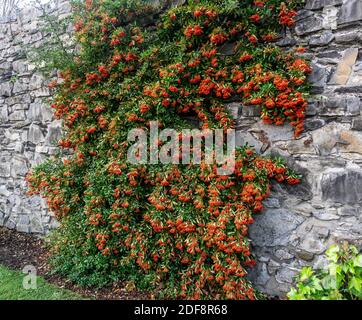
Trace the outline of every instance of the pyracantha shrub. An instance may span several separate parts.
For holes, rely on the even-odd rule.
[[[74,59],[61,70],[61,81],[51,83],[55,91],[52,105],[56,118],[64,120],[64,135],[58,144],[72,154],[50,160],[36,167],[28,177],[31,194],[39,193],[47,199],[48,206],[60,223],[51,243],[54,268],[82,285],[101,285],[117,280],[134,280],[139,287],[156,288],[167,297],[238,299],[255,299],[255,291],[245,277],[247,267],[255,264],[250,251],[247,228],[253,221],[253,214],[263,209],[262,201],[268,196],[272,179],[291,184],[299,183],[299,177],[285,166],[282,160],[258,156],[250,146],[237,148],[235,167],[232,175],[217,175],[216,166],[203,161],[199,164],[132,164],[127,161],[127,151],[133,143],[127,141],[127,134],[134,128],[149,130],[151,121],[157,120],[160,128],[191,128],[185,117],[198,118],[202,129],[230,129],[235,124],[225,107],[226,102],[235,101],[261,108],[263,121],[278,125],[288,122],[294,127],[296,137],[302,132],[307,90],[306,76],[310,71],[308,64],[298,54],[284,51],[272,44],[281,28],[293,25],[294,1],[283,2],[279,0],[195,1],[163,11],[145,2],[117,0],[89,1],[74,4],[74,29],[78,49]],[[166,141],[158,141],[160,146]]]

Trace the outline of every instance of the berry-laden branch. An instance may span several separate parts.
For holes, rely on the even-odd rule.
[[[75,37],[80,49],[73,62],[63,67],[61,83],[51,83],[55,88],[53,105],[56,117],[63,120],[65,133],[59,144],[63,148],[72,150],[73,155],[65,159],[53,159],[35,168],[28,178],[30,194],[41,193],[47,200],[48,206],[61,224],[53,235],[51,245],[55,269],[79,283],[103,285],[116,280],[133,280],[141,288],[157,288],[159,293],[166,297],[234,299],[256,299],[256,293],[245,277],[248,267],[254,264],[247,235],[254,213],[263,209],[262,202],[269,194],[272,179],[291,184],[299,183],[299,177],[286,167],[282,160],[258,156],[249,145],[236,150],[233,175],[217,175],[216,166],[203,161],[199,164],[131,164],[127,162],[128,132],[136,127],[149,131],[151,122],[157,120],[160,128],[176,128],[182,141],[181,129],[189,127],[184,115],[197,117],[203,129],[231,129],[234,123],[225,106],[225,102],[238,99],[244,105],[261,105],[263,121],[278,125],[287,121],[294,127],[296,137],[302,132],[307,89],[306,76],[311,70],[305,60],[291,52],[284,52],[273,44],[281,26],[292,26],[295,14],[293,1],[268,0],[252,1],[192,1],[163,13],[147,2],[117,0],[89,1],[74,4]]]

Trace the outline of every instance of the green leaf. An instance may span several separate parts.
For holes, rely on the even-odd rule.
[[[313,286],[315,290],[319,291],[323,290],[323,287],[321,286],[321,282],[316,276],[313,280]]]
[[[331,276],[336,276],[337,274],[337,267],[339,267],[335,264],[331,264],[327,266],[328,271]]]
[[[336,245],[331,246],[326,252],[327,257],[330,262],[323,270],[314,271],[309,267],[305,267],[300,271],[299,281],[296,285],[296,289],[291,290],[291,297],[295,300],[307,299],[318,300],[333,300],[362,299],[362,255],[358,254],[358,250],[352,246],[348,246],[348,243],[344,243],[340,250]]]
[[[353,277],[352,277],[349,283],[349,289],[355,288],[354,289],[358,292],[360,292],[362,287],[362,280],[361,278]]]
[[[340,249],[338,245],[332,245],[327,249],[326,254],[327,259],[335,263],[338,261],[339,256],[338,252],[339,254]]]
[[[300,275],[300,281],[304,282],[305,281],[309,279],[313,274],[314,272],[311,267],[306,267],[302,268]]]
[[[358,267],[362,267],[362,255],[360,254],[353,260],[354,266]]]
[[[337,285],[336,284],[336,278],[332,276],[328,275],[323,278],[322,277],[321,283],[324,289],[328,290],[332,289],[336,289]]]

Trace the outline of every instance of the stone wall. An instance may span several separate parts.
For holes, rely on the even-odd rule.
[[[310,78],[313,94],[307,112],[306,131],[299,139],[293,139],[293,129],[289,126],[276,127],[262,124],[255,107],[241,106],[239,102],[228,105],[237,119],[238,143],[254,145],[259,153],[284,156],[291,166],[304,175],[303,183],[296,186],[274,185],[272,195],[265,203],[265,211],[256,216],[256,222],[251,228],[250,234],[258,262],[250,277],[259,289],[269,294],[283,296],[290,286],[294,276],[303,265],[323,266],[322,254],[329,245],[340,240],[347,240],[362,245],[362,123],[361,110],[362,82],[362,56],[360,48],[362,41],[362,0],[306,0],[306,7],[299,12],[295,29],[285,34],[278,44],[286,48],[297,45],[302,45],[308,48],[306,55],[312,60],[313,72]],[[38,45],[46,35],[38,31],[38,17],[41,13],[32,9],[23,11],[12,22],[0,23],[0,224],[20,231],[44,234],[55,225],[42,200],[36,197],[29,198],[24,193],[25,186],[24,177],[30,167],[42,161],[57,150],[52,143],[60,135],[60,122],[52,120],[52,113],[42,99],[50,95],[40,75],[25,58],[21,45]],[[47,10],[65,16],[70,9],[66,0],[57,0]]]
[[[250,142],[261,154],[278,154],[287,159],[290,165],[303,174],[303,184],[295,186],[275,185],[271,198],[265,201],[266,210],[256,217],[256,221],[251,228],[250,235],[259,263],[250,276],[259,288],[270,294],[283,295],[289,288],[295,274],[304,265],[323,266],[325,262],[321,257],[328,246],[342,240],[347,240],[362,246],[362,124],[361,109],[362,85],[362,0],[307,0],[305,8],[299,11],[296,27],[278,43],[282,46],[301,45],[307,48],[307,55],[312,62],[313,72],[310,78],[313,94],[307,111],[306,132],[297,140],[292,139],[292,130],[289,126],[279,127],[262,125],[247,108],[242,109],[238,118],[240,130],[240,142]]]
[[[26,186],[24,178],[30,167],[43,161],[46,157],[56,153],[57,149],[52,142],[60,136],[61,122],[52,120],[52,111],[43,100],[51,95],[40,74],[32,64],[26,58],[26,49],[32,46],[38,46],[48,35],[39,31],[40,17],[43,11],[32,8],[28,8],[20,11],[15,17],[0,20],[0,225],[4,225],[9,228],[15,228],[19,231],[44,234],[56,224],[47,210],[43,199],[36,197],[27,197],[25,193]],[[56,0],[46,7],[46,11],[62,18],[71,10],[68,2],[63,0]]]

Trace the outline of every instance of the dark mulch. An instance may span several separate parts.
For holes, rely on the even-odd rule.
[[[32,265],[38,268],[40,267],[40,257],[46,254],[46,250],[44,248],[41,240],[29,235],[23,234],[4,228],[0,227],[0,264],[4,265],[11,269],[21,269],[28,265]]]
[[[22,270],[25,266],[30,265],[35,266],[39,275],[43,276],[48,282],[56,285],[62,288],[68,289],[83,296],[100,300],[137,300],[152,299],[151,294],[139,292],[123,283],[119,282],[111,286],[99,289],[95,288],[86,288],[77,286],[68,280],[56,274],[52,274],[50,267],[47,262],[49,254],[44,245],[43,241],[39,238],[32,235],[20,233],[15,231],[0,227],[0,264],[14,270]]]

